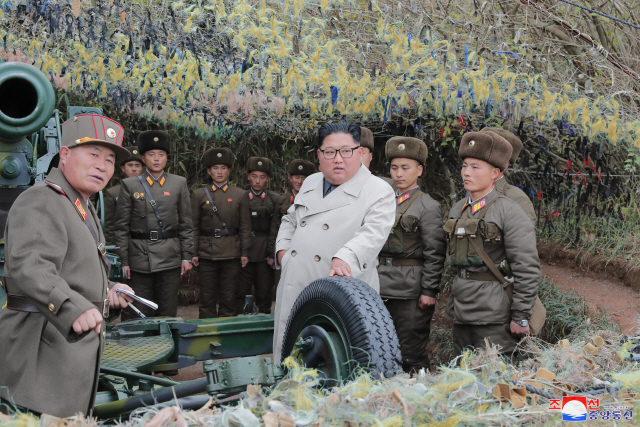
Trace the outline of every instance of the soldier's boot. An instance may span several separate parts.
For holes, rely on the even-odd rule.
[[[236,312],[238,315],[243,314],[244,310],[245,300],[245,295],[253,295],[255,296],[253,291],[254,285],[257,279],[257,271],[256,267],[258,263],[256,262],[248,262],[246,266],[240,268],[239,277],[235,298],[235,302]]]

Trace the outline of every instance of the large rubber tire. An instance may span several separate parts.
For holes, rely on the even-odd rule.
[[[282,355],[283,359],[292,353],[303,331],[316,330],[326,331],[326,335],[332,335],[339,338],[333,340],[343,344],[338,358],[343,366],[343,374],[338,376],[337,380],[346,380],[363,368],[375,378],[394,376],[402,371],[401,366],[402,362],[398,338],[390,315],[379,295],[366,283],[354,278],[335,276],[316,280],[304,289],[295,302],[289,318],[285,332]],[[317,366],[306,366],[313,368]]]

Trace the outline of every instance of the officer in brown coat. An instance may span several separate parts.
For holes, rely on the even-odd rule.
[[[275,244],[278,232],[282,221],[282,217],[285,215],[292,204],[304,181],[308,176],[316,172],[316,167],[312,162],[300,159],[295,159],[289,163],[288,169],[289,179],[291,186],[291,191],[287,192],[281,196],[280,204],[273,215],[269,240],[268,247],[275,249]],[[281,270],[274,270],[274,288],[272,294],[272,299],[275,300],[275,291],[280,280],[280,276]]]
[[[534,227],[522,209],[511,199],[496,190],[493,183],[507,167],[512,153],[512,148],[508,141],[493,132],[471,132],[463,135],[459,150],[463,163],[461,174],[469,197],[456,203],[451,209],[444,228],[448,238],[453,280],[451,287],[452,294],[447,305],[447,313],[454,319],[453,336],[454,348],[458,354],[466,347],[484,347],[486,338],[490,343],[500,345],[504,353],[511,353],[515,348],[517,340],[529,333],[529,320],[532,315],[541,276]],[[503,273],[498,268],[506,260],[509,264],[514,280],[513,284],[505,283]]]
[[[114,230],[116,213],[117,199],[122,185],[119,183],[104,191],[104,203],[105,223],[104,232],[106,245],[115,245]],[[125,178],[136,177],[142,173],[144,166],[141,158],[139,154],[137,146],[124,147],[131,153],[130,157],[121,164],[120,168]]]
[[[237,314],[243,314],[246,295],[255,295],[255,301],[260,313],[270,313],[272,298],[271,291],[273,287],[273,279],[275,248],[275,242],[269,239],[273,217],[277,215],[277,211],[281,203],[281,196],[277,193],[266,189],[274,165],[270,159],[262,157],[250,157],[247,164],[248,176],[250,187],[246,194],[251,215],[252,233],[249,255],[249,263],[241,270],[237,298]],[[252,310],[253,306],[247,309]]]
[[[407,372],[416,372],[422,368],[429,369],[429,360],[426,348],[429,339],[430,325],[435,308],[435,298],[440,290],[441,280],[446,254],[446,243],[440,204],[419,188],[418,179],[422,174],[428,152],[425,143],[419,139],[407,137],[393,137],[386,143],[385,154],[390,163],[390,173],[397,188],[396,195],[396,219],[388,239],[380,252],[378,271],[380,282],[380,294],[392,317],[400,344],[403,362],[403,369]]]
[[[178,303],[178,291],[182,275],[190,271],[193,252],[193,230],[188,188],[186,178],[165,172],[170,146],[170,137],[165,131],[143,131],[138,137],[138,150],[145,164],[145,170],[140,176],[123,179],[117,203],[117,211],[115,225],[115,242],[118,247],[117,251],[125,271],[125,276],[138,295],[158,304],[158,310],[139,304],[135,306],[146,316],[176,316]],[[122,312],[124,320],[138,317],[130,308]]]
[[[198,285],[200,290],[199,305],[199,318],[229,317],[237,314],[237,302],[236,297],[241,268],[246,266],[249,261],[251,238],[251,217],[249,207],[249,200],[244,190],[229,184],[228,179],[230,171],[234,163],[234,155],[229,148],[211,148],[205,152],[203,162],[205,168],[213,180],[212,184],[194,191],[191,198],[191,205],[194,227],[195,255],[192,262],[198,267]]]
[[[108,281],[108,262],[104,256],[104,239],[99,220],[88,197],[103,189],[113,174],[115,164],[124,161],[130,153],[121,147],[124,131],[120,124],[106,117],[92,114],[81,114],[63,123],[59,167],[52,169],[43,183],[38,183],[20,195],[10,209],[4,233],[5,238],[7,307],[0,312],[0,397],[3,403],[11,402],[34,411],[62,417],[72,416],[78,413],[90,414],[94,401],[104,340],[104,321],[116,317],[127,302],[114,291],[116,287],[132,290],[128,286]]]
[[[503,194],[517,203],[524,211],[527,216],[532,222],[535,225],[537,219],[533,204],[528,196],[519,188],[513,185],[509,184],[504,176],[504,172],[502,172],[498,179],[495,182],[496,189]],[[513,150],[509,162],[511,166],[516,162],[523,147],[521,140],[511,132],[500,128],[488,127],[482,129],[481,132],[492,132],[501,136],[511,144]]]

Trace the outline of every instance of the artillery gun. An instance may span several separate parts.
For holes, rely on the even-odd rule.
[[[230,404],[244,397],[243,391],[250,384],[273,386],[285,376],[285,368],[267,356],[273,351],[274,315],[257,314],[226,318],[187,320],[179,318],[153,318],[129,321],[107,326],[106,339],[93,415],[104,420],[116,420],[127,416],[137,409],[175,404],[175,398],[183,408],[200,408],[213,397],[216,405]],[[362,369],[377,377],[394,375],[401,370],[399,345],[391,318],[378,294],[368,285],[354,278],[332,277],[313,281],[301,294],[295,302],[284,333],[283,355],[290,355],[302,365],[319,370],[321,386],[329,386],[347,380]],[[37,68],[21,63],[2,63],[0,67],[0,226],[4,229],[9,209],[18,196],[36,182],[44,179],[59,152],[61,140],[60,113],[54,109],[54,92],[47,78]],[[203,361],[203,377],[181,383],[159,375],[193,365]],[[102,109],[89,107],[68,107],[68,118],[85,113],[102,113]],[[122,280],[117,256],[108,254],[113,265],[111,279],[116,281]],[[4,265],[4,240],[0,240],[0,276]],[[4,292],[0,289],[0,307],[4,306]],[[103,218],[102,205],[100,196],[97,208]]]

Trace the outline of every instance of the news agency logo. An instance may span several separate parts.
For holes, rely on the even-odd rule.
[[[599,399],[594,399],[581,396],[565,396],[560,399],[550,399],[548,410],[562,410],[562,421],[597,421],[620,420],[624,419],[629,421],[633,420],[633,411],[630,406],[605,406],[601,409],[599,403]]]

